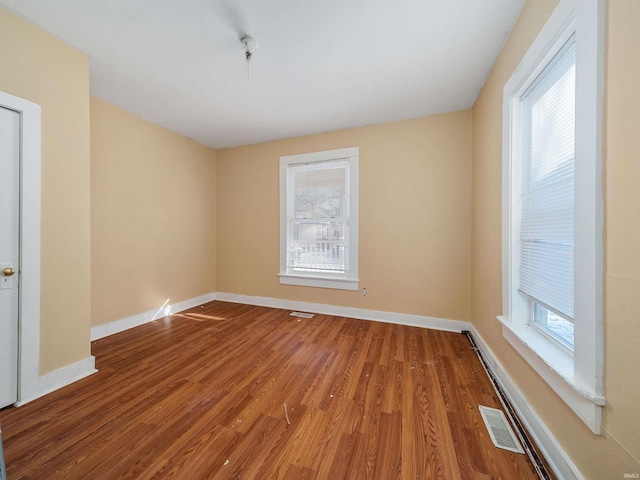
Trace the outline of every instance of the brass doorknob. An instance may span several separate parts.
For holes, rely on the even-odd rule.
[[[15,270],[13,268],[7,267],[9,268],[4,268],[2,271],[2,275],[5,276],[11,276],[15,274]]]

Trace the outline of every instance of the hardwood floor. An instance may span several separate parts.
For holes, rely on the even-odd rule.
[[[99,373],[26,405],[0,411],[8,480],[27,479],[296,479],[446,479],[538,479],[528,457],[495,448],[481,419],[477,404],[499,408],[498,399],[465,335],[322,315],[307,320],[289,316],[289,311],[219,302],[215,302],[92,342]]]

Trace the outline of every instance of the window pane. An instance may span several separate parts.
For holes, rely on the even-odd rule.
[[[293,221],[293,241],[289,248],[288,263],[287,267],[297,270],[339,273],[345,273],[345,222],[340,220],[324,221],[311,222]]]
[[[539,327],[568,347],[573,351],[574,345],[574,326],[573,322],[568,320],[540,305],[534,302],[534,323]]]
[[[295,219],[329,218],[344,217],[345,207],[346,181],[346,167],[340,167],[326,166],[321,169],[317,168],[309,169],[303,167],[296,169],[294,186],[295,190]]]
[[[323,162],[293,167],[293,216],[290,220],[290,240],[287,253],[287,268],[300,272],[312,272],[345,274],[347,261],[345,249],[348,236],[348,220],[345,216],[348,210],[347,189],[348,165],[344,160],[335,162]]]
[[[575,44],[572,38],[567,43],[523,95],[524,121],[520,239],[521,243],[520,290],[529,297],[550,307],[568,318],[573,318],[574,290],[575,132]]]

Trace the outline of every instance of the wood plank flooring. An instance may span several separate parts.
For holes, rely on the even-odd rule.
[[[374,479],[389,480],[446,479],[538,479],[528,457],[494,448],[476,406],[480,404],[499,408],[499,402],[465,335],[322,315],[305,320],[289,316],[289,311],[220,302],[216,301],[92,343],[99,373],[21,407],[0,411],[8,479],[21,479],[296,479]]]

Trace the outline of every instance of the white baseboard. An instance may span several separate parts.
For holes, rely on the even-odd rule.
[[[530,435],[554,472],[559,479],[572,480],[584,480],[583,476],[539,416],[528,403],[522,393],[477,330],[471,324],[470,331],[492,373],[498,382]]]
[[[216,293],[209,293],[204,295],[173,304],[166,303],[160,307],[149,310],[145,312],[97,326],[91,327],[91,341],[93,341],[150,322],[159,318],[183,311],[216,299]]]
[[[280,299],[224,293],[218,292],[215,299],[222,301],[268,307],[339,316],[367,320],[447,331],[458,332],[469,330],[469,323],[464,321],[452,320],[416,315],[388,312],[381,311],[312,303]]]
[[[215,300],[215,293],[210,293],[205,295],[173,304],[165,304],[159,308],[150,310],[146,312],[102,325],[91,327],[91,341],[155,320],[158,318],[189,309],[195,306]],[[95,367],[95,357],[90,356],[85,359],[39,377],[38,392],[32,392],[28,397],[19,399],[15,406],[20,406],[86,377],[98,371]]]
[[[44,375],[39,378],[39,390],[36,394],[28,398],[21,398],[15,406],[20,406],[68,385],[99,371],[95,367],[95,357],[89,356],[83,360],[66,366]]]

